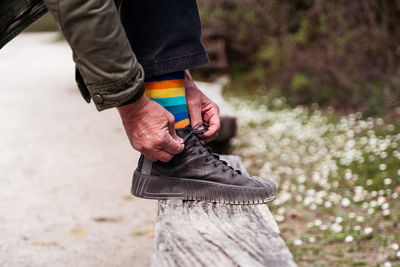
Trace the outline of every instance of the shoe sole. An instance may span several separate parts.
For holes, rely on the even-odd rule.
[[[191,179],[164,177],[156,177],[143,174],[135,170],[134,174],[131,191],[133,195],[140,198],[164,200],[169,199],[179,199],[197,201],[203,201],[219,203],[242,205],[260,204],[270,202],[276,198],[276,194],[268,195],[265,188],[254,188],[239,186],[222,184],[209,181],[199,181]]]

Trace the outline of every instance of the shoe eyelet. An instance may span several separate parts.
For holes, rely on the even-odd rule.
[[[227,170],[223,169],[222,171],[225,173]]]
[[[209,161],[206,157],[205,162],[207,162],[207,164],[210,160]]]
[[[217,167],[217,165],[215,164],[212,166]]]

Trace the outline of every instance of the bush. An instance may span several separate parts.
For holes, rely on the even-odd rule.
[[[322,0],[244,0],[240,1],[226,0],[199,0],[200,11],[204,24],[223,23],[228,30],[223,34],[227,44],[227,52],[233,84],[241,82],[253,88],[263,85],[267,88],[279,88],[292,104],[308,104],[314,102],[324,105],[331,105],[349,112],[362,111],[370,115],[394,114],[395,107],[399,107],[400,87],[400,15],[400,2],[396,0],[372,0],[368,1]]]

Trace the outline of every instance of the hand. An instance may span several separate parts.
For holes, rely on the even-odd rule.
[[[187,105],[191,122],[192,127],[200,122],[204,122],[210,126],[207,131],[203,134],[198,136],[206,142],[210,142],[216,138],[220,129],[220,120],[219,109],[217,105],[201,92],[194,82],[190,74],[189,70],[185,70],[185,86]]]
[[[125,130],[132,146],[132,147],[140,152],[150,160],[155,161],[159,160],[163,162],[167,162],[171,160],[175,154],[182,152],[184,148],[183,140],[177,136],[174,125],[175,121],[174,116],[160,105],[157,103],[151,100],[144,94],[140,99],[131,104],[119,107],[118,108]]]

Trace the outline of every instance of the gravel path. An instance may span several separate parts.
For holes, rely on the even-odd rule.
[[[145,266],[149,264],[152,244],[152,236],[156,215],[156,202],[130,198],[129,193],[132,173],[137,163],[138,153],[132,150],[123,130],[116,109],[98,113],[93,105],[85,104],[74,82],[74,69],[70,48],[63,42],[53,42],[56,34],[22,34],[0,51],[0,78],[1,82],[0,99],[0,176],[0,266]]]

